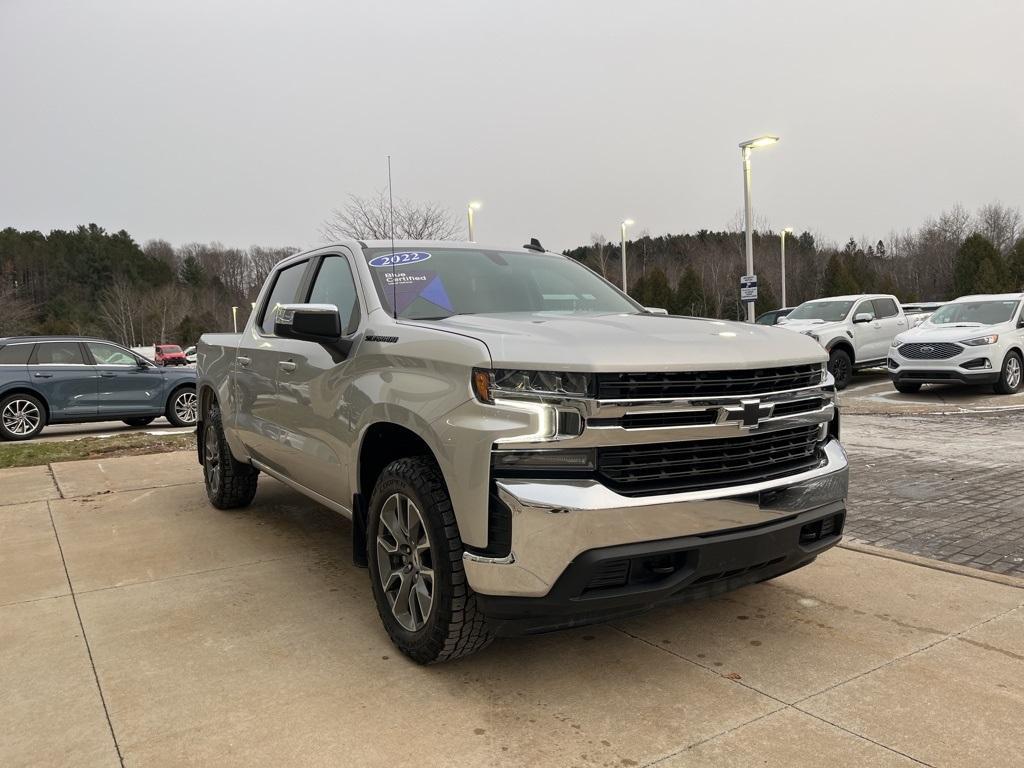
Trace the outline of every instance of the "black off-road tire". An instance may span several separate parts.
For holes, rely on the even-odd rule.
[[[408,657],[420,664],[430,664],[452,660],[471,654],[486,647],[493,638],[464,572],[462,556],[464,550],[449,494],[439,468],[431,458],[412,457],[394,461],[385,468],[378,479],[371,497],[366,532],[371,585],[380,617],[394,645]],[[396,493],[407,496],[420,510],[429,536],[434,574],[433,603],[422,627],[416,631],[408,631],[396,619],[384,591],[378,563],[377,537],[381,526],[381,512],[386,501]]]
[[[142,427],[147,425],[154,421],[156,417],[134,417],[134,418],[123,419],[123,423],[132,427]]]
[[[1021,371],[1024,367],[1024,361],[1019,353],[1015,351],[1009,351],[1002,364],[999,379],[993,387],[995,394],[1008,395],[1017,394],[1024,386],[1024,376]],[[1011,372],[1011,366],[1016,365],[1015,372]],[[1011,382],[1011,378],[1015,378],[1015,382]]]
[[[217,509],[228,509],[246,507],[251,503],[257,490],[258,470],[251,465],[237,461],[233,456],[224,435],[221,415],[218,406],[214,405],[207,414],[203,427],[203,469],[205,485],[209,500]]]
[[[893,382],[894,386],[897,391],[904,394],[914,394],[919,392],[921,388],[921,383],[907,382]]]
[[[850,356],[844,349],[839,348],[831,350],[829,357],[828,369],[835,379],[835,385],[837,390],[843,390],[848,386],[852,378],[853,366]]]

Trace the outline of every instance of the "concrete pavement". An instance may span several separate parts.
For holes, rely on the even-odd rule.
[[[48,470],[0,470],[0,765],[11,766],[673,766],[1019,766],[1024,679],[1024,588],[837,548],[806,569],[709,601],[663,610],[630,620],[529,639],[499,641],[477,657],[426,669],[408,662],[390,646],[374,609],[366,572],[350,565],[350,524],[264,476],[253,508],[223,513],[208,506],[193,456],[184,453],[59,464]]]

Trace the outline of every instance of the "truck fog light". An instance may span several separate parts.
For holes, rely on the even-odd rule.
[[[579,449],[581,450],[497,451],[492,454],[492,464],[497,474],[516,473],[527,470],[540,471],[575,472],[592,472],[597,462],[594,449]]]

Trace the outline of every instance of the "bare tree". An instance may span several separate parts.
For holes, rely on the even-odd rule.
[[[140,310],[143,304],[135,287],[124,278],[119,278],[101,293],[99,305],[99,317],[109,333],[120,343],[126,346],[136,346],[139,339],[136,332],[142,333]]]
[[[153,291],[146,297],[146,304],[150,308],[158,330],[158,338],[160,343],[168,343],[168,334],[177,327],[187,312],[186,294],[179,286],[172,282]]]
[[[3,310],[0,314],[0,337],[26,333],[35,313],[33,305],[30,301],[19,296],[16,288],[0,282],[0,306]]]
[[[976,227],[979,233],[986,237],[1003,255],[1007,254],[1021,236],[1023,223],[1020,210],[994,202],[980,208],[976,217]]]
[[[608,266],[606,252],[607,239],[604,235],[597,233],[591,233],[591,242],[592,246],[595,250],[595,262],[601,275],[607,278],[607,268]]]
[[[349,196],[345,206],[333,210],[330,218],[324,221],[320,232],[326,242],[346,238],[385,240],[392,236],[392,212],[389,198],[385,189],[372,197]],[[438,204],[431,202],[417,204],[403,199],[395,199],[393,215],[394,233],[395,239],[417,239],[456,240],[462,231],[461,223],[450,210]]]

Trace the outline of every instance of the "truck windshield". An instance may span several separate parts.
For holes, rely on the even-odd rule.
[[[440,319],[461,314],[550,312],[555,313],[640,313],[643,309],[584,267],[565,257],[553,254],[437,247],[399,251],[393,254],[390,248],[371,248],[364,251],[382,307],[404,318],[417,320]]]
[[[800,305],[787,316],[787,320],[820,320],[828,322],[837,322],[845,319],[853,305],[853,301],[810,301]]]
[[[1018,304],[1017,300],[992,300],[988,301],[966,301],[947,304],[935,311],[928,320],[932,325],[946,325],[962,323],[968,323],[986,325],[994,325],[1010,321],[1016,311]]]

